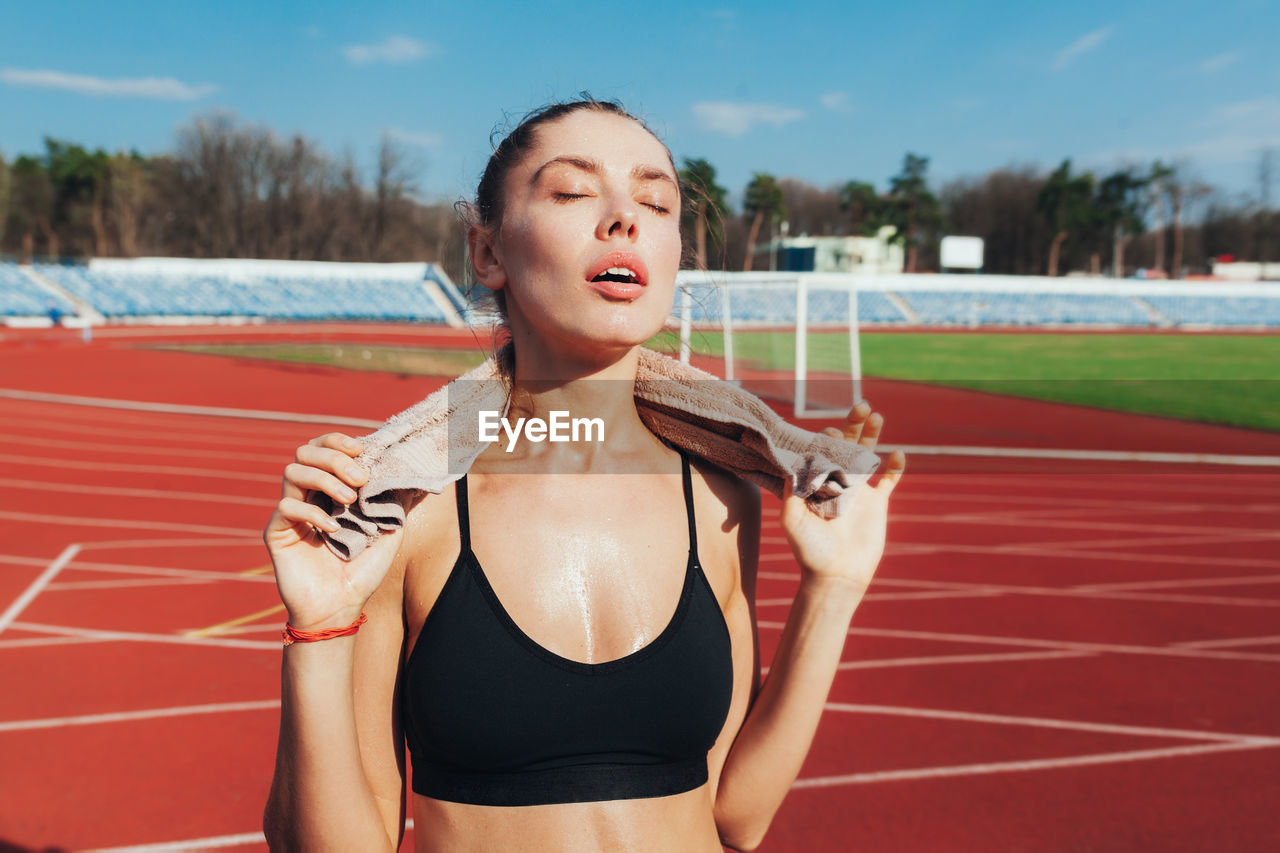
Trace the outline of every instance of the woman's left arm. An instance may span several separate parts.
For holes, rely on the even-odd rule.
[[[884,550],[888,500],[905,467],[905,456],[895,451],[876,486],[864,484],[839,499],[845,502],[838,517],[824,520],[808,510],[801,499],[789,494],[785,497],[780,521],[801,570],[801,581],[768,674],[755,697],[727,756],[715,790],[715,816],[723,843],[745,851],[757,847],[800,770],[812,742],[840,660],[851,618],[871,581]],[[884,420],[864,403],[851,410],[843,430],[831,428],[824,432],[875,449]],[[741,635],[744,613],[729,614],[731,632]],[[743,565],[743,577],[754,576],[755,567]],[[751,620],[744,628],[755,631]]]

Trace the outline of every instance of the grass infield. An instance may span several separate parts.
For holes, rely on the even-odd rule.
[[[1073,404],[1280,431],[1280,336],[1198,334],[942,333],[862,333],[860,342],[864,375],[909,380]],[[182,350],[230,356],[320,364],[345,368],[452,377],[479,363],[484,355],[473,350],[425,349],[357,344],[304,343],[287,344],[183,346]],[[738,332],[733,341],[740,364],[792,373],[794,362],[794,335],[780,332]],[[849,372],[848,333],[816,332],[809,339],[809,370]],[[696,332],[693,344],[696,352],[716,356],[723,354],[721,334]],[[669,332],[649,342],[657,349],[674,353],[677,343]]]

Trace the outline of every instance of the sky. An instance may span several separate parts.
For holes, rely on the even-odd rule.
[[[829,186],[860,179],[885,189],[908,151],[928,157],[932,187],[1013,164],[1049,170],[1065,159],[1099,173],[1163,157],[1233,201],[1258,198],[1260,151],[1275,147],[1273,205],[1280,193],[1280,7],[1264,0],[1057,2],[694,2],[388,2],[173,0],[116,3],[0,0],[0,151],[6,158],[42,152],[45,135],[103,149],[159,154],[174,149],[177,128],[216,111],[312,141],[337,158],[350,151],[367,168],[381,137],[388,134],[412,154],[420,198],[447,201],[470,196],[490,151],[490,135],[535,106],[588,91],[598,98],[616,98],[650,124],[677,156],[709,159],[734,201],[755,171]]]

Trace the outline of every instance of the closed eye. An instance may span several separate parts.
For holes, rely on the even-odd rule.
[[[670,210],[666,207],[655,203],[643,202],[644,206],[648,207],[660,215],[665,215],[670,213]]]
[[[559,192],[553,193],[553,198],[555,201],[563,203],[586,197],[586,194],[581,193]]]

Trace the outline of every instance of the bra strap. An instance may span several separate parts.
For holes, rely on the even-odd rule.
[[[697,549],[696,526],[695,522],[690,463],[688,455],[681,450],[683,477],[683,488],[686,506],[689,534],[690,552],[696,554]]]
[[[456,483],[455,487],[458,519],[462,551],[466,552],[470,551],[469,511],[468,502],[467,477],[465,473]]]

